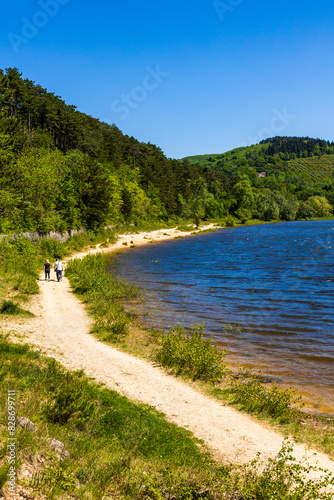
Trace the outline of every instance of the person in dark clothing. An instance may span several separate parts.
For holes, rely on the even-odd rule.
[[[50,268],[51,266],[49,260],[46,260],[46,261],[44,265],[45,277],[45,281],[50,281]]]

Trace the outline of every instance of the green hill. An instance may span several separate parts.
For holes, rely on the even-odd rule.
[[[329,181],[334,181],[334,155],[322,155],[324,156],[319,156],[307,158],[300,158],[288,161],[288,167],[290,171],[294,171],[299,173],[307,178],[311,178],[314,182]]]
[[[318,139],[291,137],[276,137],[263,141],[256,145],[238,148],[221,154],[190,156],[186,158],[191,164],[232,174],[238,174],[243,167],[251,167],[257,172],[266,171],[268,175],[287,172],[293,174],[299,175],[313,182],[329,181],[334,179],[334,143]]]

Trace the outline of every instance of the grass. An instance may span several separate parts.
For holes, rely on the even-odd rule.
[[[195,228],[195,226],[191,224],[183,224],[185,225],[181,225],[177,227],[178,232],[179,231],[186,232],[193,231]]]
[[[14,303],[10,300],[4,300],[1,305],[0,308],[0,314],[7,315],[22,315],[30,317],[34,316],[33,315],[32,313],[19,307],[18,304]]]
[[[113,342],[118,341],[128,334],[130,317],[124,312],[121,301],[140,296],[140,290],[123,280],[119,280],[112,272],[106,273],[106,268],[112,269],[113,263],[113,257],[100,254],[94,256],[89,255],[82,259],[74,259],[69,262],[66,272],[75,293],[77,293],[88,306],[90,312],[93,316],[95,320],[92,330],[101,340]]]
[[[69,373],[51,358],[45,358],[27,346],[10,343],[6,337],[0,335],[0,402],[2,408],[7,408],[7,390],[15,390],[16,416],[26,416],[37,425],[37,432],[32,432],[17,426],[15,431],[17,456],[16,464],[18,471],[23,464],[34,471],[31,478],[18,474],[18,490],[25,490],[25,496],[45,495],[47,499],[60,499],[71,498],[83,500],[106,499],[168,499],[188,500],[201,498],[212,499],[267,499],[316,500],[333,498],[331,494],[321,493],[321,489],[333,480],[324,472],[321,480],[311,482],[304,478],[305,466],[291,460],[289,443],[285,443],[279,455],[260,471],[261,462],[260,457],[244,467],[216,463],[198,440],[193,438],[191,433],[166,421],[162,415],[151,407],[130,402],[124,397],[91,381],[81,372]],[[7,414],[3,411],[0,415],[0,490],[5,490],[6,466]],[[60,440],[70,454],[61,460],[50,447],[49,438]]]

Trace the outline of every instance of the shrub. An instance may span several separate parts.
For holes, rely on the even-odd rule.
[[[21,310],[19,306],[11,301],[4,300],[0,308],[0,312],[1,314],[16,315],[20,314]]]
[[[16,290],[26,295],[31,295],[38,294],[39,292],[39,288],[37,282],[37,278],[35,275],[27,274],[20,274],[18,278],[14,287],[14,290]]]
[[[228,215],[225,219],[225,225],[228,227],[235,227],[236,223],[234,218],[232,217],[234,216]],[[222,225],[224,225],[223,223]]]
[[[290,442],[285,440],[280,451],[276,457],[268,460],[268,464],[264,467],[264,462],[260,461],[260,456],[249,464],[241,467],[241,475],[236,477],[237,481],[234,485],[234,491],[238,490],[238,496],[231,496],[230,498],[242,499],[273,500],[318,500],[325,499],[329,500],[333,498],[332,493],[327,493],[323,490],[334,483],[333,477],[331,473],[298,461],[292,455],[293,449]],[[321,471],[323,475],[317,479],[311,479],[312,472]],[[241,477],[242,479],[242,484],[239,483]]]
[[[43,256],[47,258],[50,257],[54,259],[59,258],[59,259],[63,259],[65,254],[65,248],[64,244],[60,241],[53,239],[48,238],[44,238],[40,240],[40,251]]]
[[[217,346],[212,344],[212,337],[205,339],[203,337],[205,325],[194,325],[194,327],[186,331],[181,325],[171,329],[168,335],[164,335],[161,340],[162,344],[161,349],[157,351],[156,358],[163,366],[176,368],[178,372],[190,375],[194,379],[200,379],[212,382],[219,381],[227,369],[224,363],[224,355],[226,351]]]
[[[4,300],[1,306],[0,307],[0,314],[11,315],[17,315],[22,314],[28,316],[33,316],[32,313],[21,308],[10,300]]]
[[[90,401],[90,397],[85,390],[86,384],[74,377],[68,374],[67,377],[66,383],[57,388],[55,396],[53,401],[46,404],[44,409],[44,413],[49,422],[55,423],[64,424],[70,421],[78,427],[82,427],[85,422],[89,420],[94,410],[94,403]]]
[[[270,387],[266,387],[260,382],[256,376],[247,374],[238,379],[232,378],[229,386],[224,390],[215,389],[216,396],[220,394],[228,397],[241,408],[251,413],[264,414],[273,418],[278,419],[281,423],[290,421],[294,418],[300,418],[300,406],[301,396],[297,396],[297,392],[291,389],[281,390],[275,383]],[[252,377],[247,381],[246,377]]]

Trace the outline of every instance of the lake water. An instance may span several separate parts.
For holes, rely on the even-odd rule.
[[[207,335],[213,335],[215,341],[227,348],[226,361],[233,365],[240,365],[262,370],[265,374],[280,378],[282,386],[292,386],[302,392],[308,406],[318,411],[334,413],[334,221],[297,222],[239,227],[138,248],[126,252],[116,260],[120,276],[133,282],[147,290],[147,299],[143,307],[148,313],[146,325],[167,329],[178,324],[187,325],[205,322]],[[242,329],[241,334],[224,333],[223,326],[229,323],[238,323]]]

